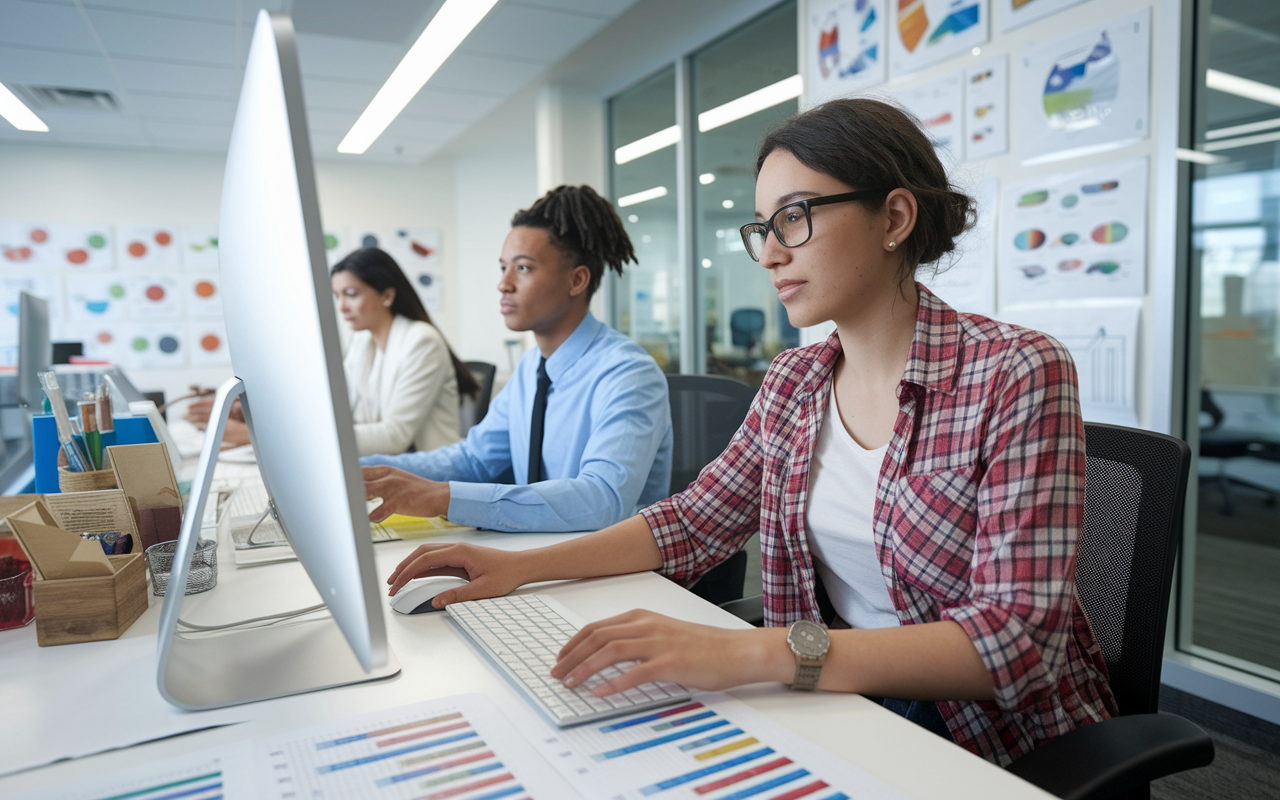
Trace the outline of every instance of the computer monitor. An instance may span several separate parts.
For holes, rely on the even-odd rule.
[[[19,405],[30,411],[40,408],[44,396],[38,374],[52,370],[52,349],[50,331],[50,321],[47,301],[21,290],[19,298],[18,398]]]
[[[219,256],[227,337],[235,377],[219,389],[178,544],[160,623],[158,682],[162,696],[181,708],[212,708],[389,676],[400,671],[387,645],[382,602],[375,575],[371,535],[330,290],[293,26],[288,16],[261,12],[257,18],[226,162],[219,227]],[[182,635],[177,629],[188,565],[198,536],[227,410],[239,396],[260,470],[281,527],[332,616],[316,622],[239,630],[221,636]]]

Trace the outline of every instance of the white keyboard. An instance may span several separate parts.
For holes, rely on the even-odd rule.
[[[576,617],[551,597],[541,595],[502,597],[447,605],[448,614],[515,680],[534,704],[539,706],[560,728],[625,714],[646,708],[663,706],[688,699],[689,691],[678,684],[666,682],[647,683],[626,691],[600,698],[590,692],[605,681],[619,676],[635,662],[610,666],[574,689],[569,689],[549,675],[557,654],[580,627],[569,620]]]
[[[228,499],[223,513],[230,514],[232,518],[249,517],[257,518],[266,511],[269,501],[269,496],[264,484],[259,481],[244,481],[232,493]]]

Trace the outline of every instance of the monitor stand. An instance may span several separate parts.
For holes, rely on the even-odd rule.
[[[398,662],[388,647],[386,664],[365,671],[333,618],[210,634],[188,635],[178,631],[178,622],[188,578],[189,565],[198,539],[218,453],[233,402],[245,394],[244,382],[232,377],[216,393],[163,604],[159,628],[157,681],[160,694],[173,705],[190,710],[211,709],[391,677],[401,672]],[[252,440],[252,428],[247,399],[241,404]]]

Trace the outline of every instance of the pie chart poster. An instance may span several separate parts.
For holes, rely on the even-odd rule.
[[[1024,164],[1042,163],[1118,148],[1146,138],[1149,132],[1150,8],[1145,9],[1049,41],[1030,45],[1023,51],[1017,96],[1022,159]]]

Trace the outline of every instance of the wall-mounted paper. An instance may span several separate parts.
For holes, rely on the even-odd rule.
[[[966,69],[964,83],[964,157],[966,161],[982,159],[1004,154],[1008,149],[1008,57],[1002,54]]]
[[[179,265],[182,248],[179,242],[178,230],[177,226],[149,225],[117,225],[116,229],[117,255],[117,264],[122,267],[175,267]]]
[[[922,268],[918,273],[920,280],[945,302],[957,311],[992,316],[995,310],[996,281],[995,276],[995,224],[998,207],[998,182],[994,175],[986,175],[971,192],[978,205],[978,216],[974,227],[960,238],[953,261],[948,268],[945,256],[941,264],[947,268],[935,275],[930,274],[929,267]]]
[[[187,278],[186,283],[187,288],[185,293],[187,313],[190,317],[209,318],[221,318],[223,314],[219,275],[215,273],[200,275],[193,275]]]
[[[190,333],[190,360],[193,367],[227,366],[231,363],[227,342],[225,326],[222,320],[192,320],[189,327]]]
[[[49,229],[54,255],[49,266],[68,267],[76,270],[107,269],[115,267],[115,258],[112,228],[106,225],[49,225]]]
[[[84,275],[70,275],[66,277],[67,286],[69,317],[73,323],[88,323],[95,324],[104,320],[118,320],[128,316],[127,304],[128,286],[124,276],[112,274],[86,274]]]
[[[962,122],[963,110],[961,73],[957,71],[912,89],[900,92],[897,97],[904,107],[918,118],[924,131],[944,159],[953,162],[958,161],[962,154]]]
[[[53,276],[33,276],[29,277],[6,277],[0,283],[0,344],[18,344],[19,298],[20,292],[25,291],[48,302],[51,329],[55,335],[61,331],[60,322],[63,318],[62,307],[62,278]]]
[[[60,260],[54,244],[50,226],[46,224],[27,222],[0,222],[0,267],[37,267],[58,266]]]
[[[810,0],[805,55],[807,70],[806,98],[809,105],[816,105],[833,98],[850,96],[856,90],[884,82],[886,78],[886,6],[894,0]]]
[[[1000,320],[1047,333],[1066,346],[1076,364],[1082,412],[1087,421],[1137,426],[1135,395],[1136,381],[1136,346],[1140,307],[1134,305],[1117,307],[1025,308],[1000,311]]]
[[[442,265],[440,245],[441,239],[440,231],[436,229],[399,228],[378,232],[365,232],[360,235],[361,246],[378,246],[392,256],[404,272],[430,313],[439,311],[441,300],[440,274]],[[377,245],[368,244],[371,236],[377,239]]]
[[[331,267],[351,252],[361,246],[353,237],[352,229],[346,228],[331,228],[324,231],[324,244],[327,263]]]
[[[182,313],[182,301],[178,278],[163,275],[130,275],[125,279],[128,291],[127,298],[131,316],[140,319],[178,318]]]
[[[123,357],[127,342],[123,335],[121,328],[125,323],[107,320],[72,323],[73,336],[82,342],[84,355],[90,359],[110,361],[122,365],[126,363]]]
[[[1006,32],[1047,16],[1084,1],[1085,0],[993,0],[993,18],[997,31]]]
[[[182,252],[181,262],[184,268],[191,270],[218,270],[218,226],[214,224],[189,224],[181,226]]]
[[[1117,148],[1148,137],[1150,42],[1150,7],[1049,41],[1028,46],[1020,57],[1022,68],[1017,87],[1023,164],[1043,163]]]
[[[999,236],[999,261],[1001,309],[1007,304],[1090,297],[1141,296],[1145,289],[1147,181],[1147,163],[1145,157],[1007,185],[1004,190]]]
[[[118,345],[116,352],[120,363],[127,367],[150,368],[180,367],[186,364],[185,339],[185,325],[180,322],[153,322],[123,323],[118,326]]]
[[[895,78],[933,64],[987,42],[989,25],[989,0],[898,0],[889,26],[890,56],[890,76]]]

